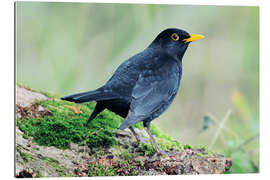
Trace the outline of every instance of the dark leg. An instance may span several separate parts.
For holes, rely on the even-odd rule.
[[[101,112],[106,108],[99,102],[97,102],[97,103],[94,110],[88,120],[86,124],[84,125],[86,126]]]
[[[153,143],[155,147],[157,154],[170,155],[170,153],[164,151],[159,147],[152,134],[150,130],[150,122],[145,122],[143,123],[145,128]]]

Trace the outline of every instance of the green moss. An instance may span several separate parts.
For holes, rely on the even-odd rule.
[[[144,129],[143,122],[140,122],[136,124],[132,127],[140,129]]]
[[[24,134],[22,135],[24,139],[28,139],[30,137],[28,135]]]
[[[116,145],[117,143],[112,132],[113,130],[118,128],[122,119],[114,114],[107,111],[105,111],[91,122],[87,128],[84,125],[88,119],[90,114],[94,107],[94,103],[81,104],[77,104],[55,99],[50,99],[45,101],[39,102],[39,104],[50,111],[53,114],[50,116],[39,118],[28,117],[20,119],[21,120],[17,119],[17,124],[22,131],[28,136],[32,136],[36,142],[40,145],[49,146],[55,146],[59,148],[68,148],[71,142],[88,145],[93,148],[98,147],[105,146]],[[81,108],[82,114],[76,114],[67,106],[80,106]]]
[[[60,163],[56,160],[52,158],[48,157],[42,157],[42,159],[46,161],[51,167],[54,167],[61,177],[69,177],[74,175],[70,175],[66,173],[66,169],[62,166],[58,164]]]
[[[192,149],[192,146],[188,144],[185,144],[184,147],[184,149]]]
[[[206,148],[206,153],[210,156],[214,156],[218,154],[217,152],[207,149]]]
[[[140,167],[144,167],[144,162],[141,160],[136,161],[138,162]]]
[[[95,164],[90,164],[88,168],[88,176],[116,176],[117,174],[116,170],[112,169],[114,168],[103,166],[105,165]]]
[[[201,153],[197,153],[197,156],[199,156],[203,158],[205,158],[207,156]]]
[[[34,177],[37,178],[41,178],[45,176],[42,176],[40,172],[37,172],[36,176]]]
[[[166,151],[171,151],[169,150],[175,149],[179,151],[182,151],[183,147],[183,146],[180,142],[172,140],[165,139],[161,138],[157,138],[157,141],[159,145],[162,149]]]
[[[201,145],[197,146],[186,145],[191,147],[188,149],[198,149],[202,150],[209,156],[214,156],[218,154],[218,153],[208,149],[209,148],[205,145]]]
[[[154,146],[151,144],[145,144],[145,143],[141,145],[139,149],[140,152],[143,152],[144,155],[149,156],[150,156],[154,155],[156,151],[155,150]]]
[[[207,150],[207,146],[203,145],[201,145],[200,144],[199,149],[203,150]]]
[[[132,156],[130,152],[128,151],[130,150],[126,150],[120,154],[120,157],[127,161],[131,160],[132,158]]]
[[[19,153],[24,162],[27,163],[30,159],[34,159],[31,154],[23,152],[17,149],[17,150]]]

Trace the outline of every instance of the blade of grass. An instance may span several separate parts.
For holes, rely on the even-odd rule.
[[[229,109],[223,119],[219,125],[219,126],[211,142],[209,148],[210,146],[210,150],[216,142],[221,132],[221,131],[224,127],[225,123],[228,119],[232,111],[233,110]]]
[[[228,133],[235,137],[237,139],[239,139],[239,135],[224,125],[222,128],[222,130],[224,130]],[[209,113],[207,113],[207,117],[208,116],[213,120],[215,124],[219,124],[219,123],[216,117],[213,115]]]

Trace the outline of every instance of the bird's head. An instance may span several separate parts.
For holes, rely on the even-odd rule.
[[[190,34],[183,30],[174,28],[170,28],[165,30],[160,33],[150,45],[149,47],[158,48],[158,50],[163,51],[173,56],[175,56],[181,60],[190,42],[191,42],[204,38],[204,36],[196,34]]]

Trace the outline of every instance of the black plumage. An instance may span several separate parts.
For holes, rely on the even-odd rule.
[[[87,124],[96,117],[96,115],[103,111],[105,108],[125,118],[120,127],[120,129],[130,128],[138,140],[140,140],[131,126],[141,121],[142,121],[156,148],[157,152],[164,153],[158,146],[149,130],[150,124],[151,121],[161,115],[170,105],[178,92],[182,75],[182,58],[190,42],[203,38],[203,36],[191,34],[179,29],[166,29],[158,35],[152,43],[143,51],[133,56],[121,64],[117,69],[113,75],[105,85],[93,91],[75,94],[63,97],[62,100],[71,101],[77,103],[81,103],[91,101],[95,101],[97,102],[96,106],[87,123]]]

